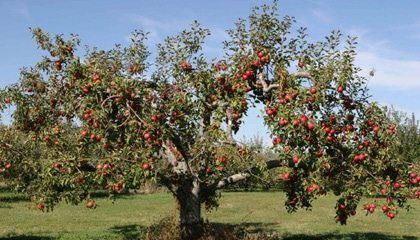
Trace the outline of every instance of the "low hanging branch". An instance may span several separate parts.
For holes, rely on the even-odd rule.
[[[255,167],[253,167],[242,173],[238,173],[224,178],[217,183],[216,188],[220,189],[228,185],[234,184],[238,182],[242,181],[252,176],[258,169]],[[267,170],[273,169],[279,167],[284,167],[289,166],[288,162],[286,161],[274,160],[270,160],[266,162],[266,166]]]

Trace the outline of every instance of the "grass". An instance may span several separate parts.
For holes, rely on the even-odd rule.
[[[347,226],[341,226],[333,221],[334,213],[335,198],[331,196],[326,196],[314,202],[314,207],[312,211],[302,211],[292,214],[288,214],[283,206],[284,194],[280,192],[231,192],[223,194],[218,211],[207,213],[203,216],[216,225],[245,227],[250,231],[274,231],[282,235],[286,239],[292,240],[297,239],[382,239],[386,240],[401,239],[420,239],[420,201],[415,200],[410,203],[416,208],[409,212],[401,212],[394,221],[389,220],[379,211],[366,217],[360,209],[358,214],[349,220]],[[176,214],[176,208],[174,200],[169,194],[163,193],[148,195],[133,195],[123,196],[114,203],[106,199],[97,199],[98,209],[87,209],[84,205],[72,206],[61,204],[52,212],[44,213],[35,210],[29,202],[17,200],[7,193],[0,193],[0,222],[0,239],[40,239],[102,239],[138,239],[139,234],[147,227],[167,216]]]

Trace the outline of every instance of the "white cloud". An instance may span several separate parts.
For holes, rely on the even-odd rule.
[[[164,20],[160,20],[141,15],[134,15],[130,16],[131,20],[140,25],[141,29],[146,32],[149,32],[148,39],[153,43],[157,43],[162,41],[167,36],[175,32],[178,32],[185,28],[189,26],[188,22],[177,20],[172,19],[163,21]]]
[[[412,112],[416,117],[419,117],[420,115],[420,110],[411,108],[406,108],[408,107],[397,104],[382,101],[378,101],[378,103],[382,106],[387,106],[389,108],[393,108],[395,110],[400,111],[406,114],[408,115],[406,116],[411,116]]]
[[[168,36],[178,33],[184,29],[188,28],[192,22],[171,19],[172,20],[164,20],[156,19],[148,17],[141,15],[132,15],[128,17],[134,22],[140,25],[140,29],[144,31],[149,33],[148,36],[149,43],[152,45],[161,42]],[[226,40],[230,37],[225,30],[219,27],[215,27],[203,26],[205,28],[209,28],[211,35],[207,37],[203,46],[203,52],[207,53],[212,57],[219,57],[222,52],[222,41]],[[126,36],[125,40],[129,42],[131,36]]]
[[[220,41],[220,43],[225,40],[229,39],[229,35],[226,31],[226,29],[216,28],[218,27],[212,27],[214,28],[209,28],[209,29],[211,33],[211,38],[215,41]]]
[[[316,19],[325,24],[327,23],[331,23],[332,21],[331,17],[326,14],[325,12],[320,9],[313,9],[311,12],[311,13],[315,19]]]
[[[375,69],[375,76],[369,80],[369,85],[374,86],[382,86],[405,89],[410,88],[420,88],[420,61],[412,60],[405,60],[395,59],[383,57],[378,54],[374,52],[368,51],[363,51],[358,53],[356,60],[356,64],[362,68],[365,76],[367,76],[370,70]]]
[[[356,58],[356,65],[363,69],[362,74],[367,77],[370,70],[375,69],[375,76],[369,80],[369,86],[377,86],[404,90],[408,90],[411,88],[420,88],[420,60],[416,59],[407,59],[407,53],[398,49],[393,48],[391,42],[386,39],[374,39],[371,37],[372,31],[365,28],[352,27],[347,31],[349,35],[358,37],[359,46],[358,54]],[[415,27],[415,25],[410,26],[405,26],[398,29],[394,29],[394,31],[407,29]]]
[[[386,29],[384,29],[384,31],[388,31],[392,34],[397,34],[401,36],[401,37],[405,37],[409,39],[413,39],[417,40],[420,39],[420,22],[418,22],[409,24],[404,25],[400,25],[395,27],[391,27]]]
[[[350,28],[347,32],[347,34],[351,36],[355,36],[358,37],[359,40],[364,38],[366,35],[370,33],[370,30],[366,28],[354,27]]]
[[[132,20],[137,23],[141,25],[141,29],[149,33],[148,36],[149,40],[153,42],[158,42],[162,40],[161,33],[162,35],[162,31],[166,31],[167,30],[167,26],[164,22],[160,21],[147,17],[139,15],[137,15],[132,17]]]

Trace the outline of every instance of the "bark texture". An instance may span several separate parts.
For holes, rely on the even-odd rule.
[[[198,181],[188,181],[178,188],[177,194],[177,198],[180,210],[180,220],[181,240],[192,240],[199,239],[203,234],[204,230],[203,221],[201,217],[201,204],[199,195],[200,187]]]

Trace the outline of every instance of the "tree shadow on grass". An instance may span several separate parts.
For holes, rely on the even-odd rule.
[[[23,235],[18,235],[20,236],[1,237],[0,236],[0,240],[51,240],[55,239],[55,238],[43,236],[39,236]]]
[[[3,202],[13,202],[28,201],[30,200],[29,196],[22,194],[15,194],[10,192],[5,195],[1,196],[0,197],[0,201]]]
[[[143,233],[146,229],[146,227],[139,225],[123,225],[119,226],[115,226],[110,229],[113,232],[117,234],[122,236],[124,240],[140,239],[139,238],[141,233]]]
[[[0,209],[11,209],[12,207],[10,205],[3,203],[0,202]]]
[[[291,234],[283,235],[281,239],[288,240],[303,240],[301,239],[310,240],[326,240],[324,239],[331,240],[416,240],[420,237],[412,236],[396,236],[373,232],[367,232],[365,233],[331,233],[314,235],[298,234]]]
[[[312,235],[301,234],[297,234],[283,235],[282,239],[287,240],[299,240],[303,239],[312,240],[325,240],[323,239],[332,240],[402,240],[414,240],[419,239],[419,237],[413,236],[394,236],[381,233],[371,232],[364,233],[332,233]]]
[[[251,235],[262,233],[268,233],[275,232],[274,227],[277,224],[273,223],[270,223],[252,222],[237,224],[220,223],[216,222],[211,222],[209,223],[208,224],[208,228],[213,232],[229,232],[233,233],[238,236]]]
[[[0,189],[0,203],[3,202],[10,203],[15,202],[30,201],[30,196],[28,195],[23,194],[19,193],[16,193],[11,190],[5,191],[1,191]],[[91,193],[91,197],[94,198],[108,198],[110,194],[106,191],[101,191],[97,190],[99,191],[92,191]],[[118,198],[130,198],[136,195],[136,194],[129,192],[125,192],[127,193],[121,193],[115,196]]]
[[[211,222],[206,224],[206,228],[207,236],[213,236],[207,239],[241,240],[245,239],[264,240],[346,240],[415,240],[420,238],[415,236],[397,236],[374,232],[356,233],[344,233],[334,232],[322,234],[291,234],[289,233],[281,234],[276,231],[277,223],[270,223],[252,222],[237,224],[232,224],[216,222]],[[173,225],[175,220],[170,218],[166,218],[148,228],[140,225],[129,225],[115,226],[109,230],[123,237],[124,240],[140,239],[147,232],[150,239],[168,239],[167,236],[172,236],[174,240],[179,233]]]
[[[178,239],[179,233],[178,227],[176,226],[177,220],[172,217],[166,217],[149,227],[145,227],[140,225],[129,225],[115,226],[110,229],[110,231],[123,237],[124,240],[141,239],[145,238],[150,239]],[[276,224],[264,223],[249,223],[237,224],[215,223],[206,223],[205,236],[210,236],[212,237],[203,239],[218,239],[229,240],[244,239],[248,236],[262,232],[264,232],[268,229],[272,230],[272,227]],[[264,240],[272,239],[270,238],[264,238]],[[264,236],[269,236],[265,234]]]
[[[209,225],[213,233],[216,233],[216,240],[217,238],[217,233],[224,232],[231,233],[238,238],[231,238],[237,240],[247,239],[264,240],[334,240],[415,240],[420,239],[420,236],[409,236],[411,235],[397,236],[385,233],[371,232],[357,232],[349,233],[331,232],[323,234],[293,234],[287,233],[283,234],[278,232],[277,223],[270,223],[252,222],[237,224],[232,224],[220,223],[214,222],[216,223],[210,223]]]

